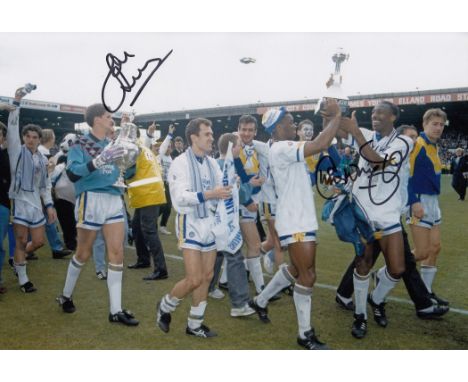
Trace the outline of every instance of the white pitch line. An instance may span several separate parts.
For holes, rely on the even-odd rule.
[[[395,297],[389,296],[387,299],[391,301],[402,303],[406,304],[413,305],[413,302],[411,300]],[[323,289],[326,289],[334,291],[338,290],[336,286],[325,284],[317,283],[313,286]],[[468,316],[468,310],[450,307],[450,312],[456,313]],[[166,253],[165,256],[169,258],[181,261],[183,260],[183,257],[181,256],[169,254]],[[134,247],[126,246],[127,249],[131,249],[135,250],[135,248]],[[271,275],[265,274],[264,275],[264,276],[271,278]]]

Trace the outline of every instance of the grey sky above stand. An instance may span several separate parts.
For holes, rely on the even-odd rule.
[[[102,85],[108,72],[105,57],[109,52],[122,59],[125,51],[133,54],[121,71],[129,78],[151,58],[163,57],[173,48],[171,55],[150,80],[133,107],[128,105],[139,87],[128,94],[121,110],[134,110],[139,114],[145,113],[280,101],[314,99],[325,93],[325,83],[335,68],[331,58],[339,46],[351,56],[342,65],[343,91],[349,95],[384,93],[462,87],[468,86],[468,33],[419,33],[415,34],[397,33],[137,33],[76,34],[70,33],[15,34],[3,32],[0,47],[4,59],[0,61],[0,96],[11,96],[16,88],[28,82],[37,84],[38,88],[29,98],[39,100],[85,106],[100,101]],[[254,58],[255,63],[241,64],[240,58]]]

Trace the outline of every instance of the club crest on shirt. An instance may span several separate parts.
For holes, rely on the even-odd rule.
[[[203,178],[202,181],[202,186],[204,190],[207,189],[209,189],[211,186],[211,181],[212,180]]]

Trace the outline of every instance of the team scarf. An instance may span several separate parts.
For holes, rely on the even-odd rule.
[[[186,153],[188,160],[189,172],[191,175],[191,188],[192,192],[200,193],[204,191],[201,177],[200,169],[197,162],[199,161],[193,152],[190,146],[186,151]],[[204,157],[201,161],[206,161],[209,169],[210,177],[210,189],[213,189],[216,185],[215,170],[208,157]],[[206,200],[196,206],[196,216],[199,218],[204,218],[208,217],[208,212]]]
[[[255,150],[253,145],[244,145],[241,151],[239,156],[244,166],[245,171],[249,175],[257,175],[259,172],[260,166],[256,151]]]
[[[239,224],[239,197],[237,183],[237,178],[235,170],[234,159],[232,153],[232,142],[229,142],[228,149],[226,157],[222,165],[223,175],[223,186],[232,186],[232,198],[221,200],[218,203],[215,215],[215,220],[212,231],[215,236],[216,247],[218,251],[224,251],[233,254],[240,250],[243,243],[242,237]]]

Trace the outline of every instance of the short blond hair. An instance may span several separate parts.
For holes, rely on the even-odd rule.
[[[41,145],[42,144],[44,144],[52,140],[53,139],[55,139],[55,135],[53,130],[51,129],[42,129]]]
[[[447,115],[442,109],[438,108],[433,108],[426,111],[423,116],[423,125],[426,125],[429,121],[431,118],[436,117],[442,118],[444,120],[444,124],[447,120]]]

